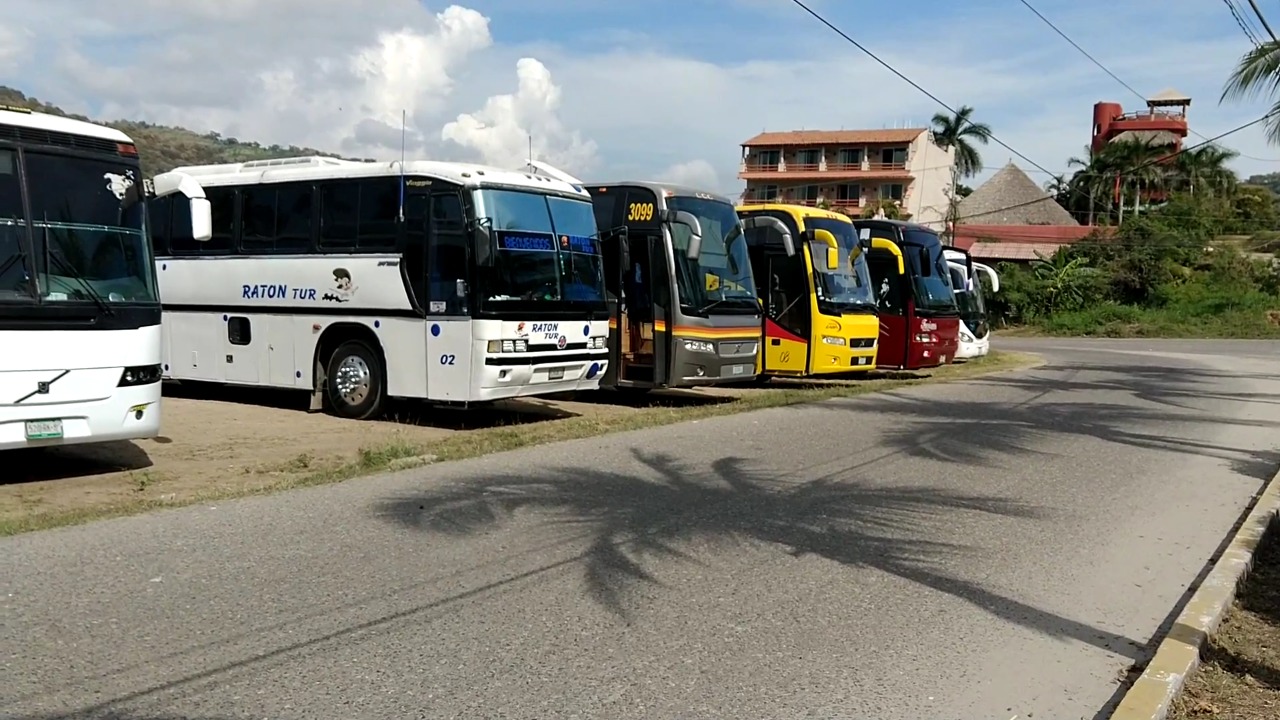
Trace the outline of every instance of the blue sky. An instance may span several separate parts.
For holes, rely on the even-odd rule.
[[[786,0],[651,0],[647,2],[473,0],[449,11],[444,3],[397,0],[355,4],[338,0],[229,0],[206,4],[143,0],[123,7],[78,0],[21,0],[20,24],[0,31],[0,81],[70,109],[177,124],[268,142],[294,143],[375,156],[397,155],[399,108],[409,110],[413,153],[518,165],[530,132],[538,154],[590,178],[649,176],[692,181],[735,193],[739,143],[762,129],[922,126],[940,108]],[[929,0],[901,0],[892,5],[815,0],[809,5],[951,105],[971,104],[1001,139],[1053,173],[1088,144],[1092,103],[1110,99],[1137,110],[1141,101],[1098,69],[1016,0],[981,0],[960,4]],[[1149,95],[1171,86],[1192,96],[1191,126],[1208,137],[1265,113],[1267,103],[1218,104],[1225,75],[1250,44],[1225,4],[1208,0],[1037,0],[1031,3],[1129,84]],[[1280,171],[1280,148],[1268,147],[1257,127],[1223,141],[1248,156],[1235,164],[1242,174]],[[982,151],[987,168],[974,185],[1013,157],[994,143]],[[1280,25],[1280,1],[1260,5]],[[1039,182],[1049,174],[1015,158]]]

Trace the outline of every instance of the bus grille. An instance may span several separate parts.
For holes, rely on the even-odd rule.
[[[849,340],[849,348],[864,349],[874,347],[877,338],[855,338]]]

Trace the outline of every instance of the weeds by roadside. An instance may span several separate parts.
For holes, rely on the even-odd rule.
[[[1205,650],[1202,665],[1186,682],[1169,715],[1169,720],[1199,720],[1203,718],[1218,718],[1236,720],[1273,720],[1280,716],[1280,521],[1273,521],[1271,529],[1258,548],[1253,567],[1228,614]]]

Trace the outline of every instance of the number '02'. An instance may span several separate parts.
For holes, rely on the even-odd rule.
[[[456,360],[456,356],[452,354],[441,354],[439,361],[441,365],[454,365]]]

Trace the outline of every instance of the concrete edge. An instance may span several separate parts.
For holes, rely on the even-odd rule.
[[[1252,567],[1255,550],[1280,514],[1280,472],[1278,472],[1256,498],[1256,502],[1228,546],[1180,614],[1142,673],[1125,694],[1111,716],[1111,720],[1165,720],[1187,677],[1199,667],[1203,648],[1233,604],[1237,590]]]

